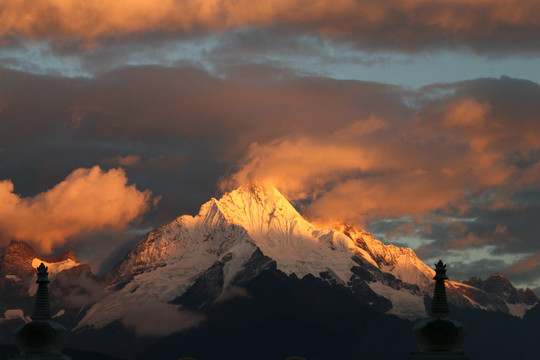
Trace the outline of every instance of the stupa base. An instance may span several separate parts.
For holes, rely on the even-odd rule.
[[[72,359],[68,356],[63,354],[29,354],[25,355],[18,355],[7,358],[10,360],[70,360]]]
[[[406,360],[468,360],[468,359],[463,352],[412,352]]]

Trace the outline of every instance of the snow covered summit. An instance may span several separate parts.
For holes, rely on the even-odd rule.
[[[130,309],[146,304],[162,303],[179,310],[188,303],[200,307],[209,306],[230,296],[232,289],[241,289],[242,284],[266,270],[273,270],[302,279],[309,275],[323,280],[334,286],[349,289],[368,305],[380,298],[387,303],[386,310],[401,317],[413,319],[426,316],[424,294],[430,294],[434,272],[420,260],[412,250],[383,244],[364,231],[345,225],[338,228],[318,228],[304,219],[275,187],[261,184],[240,187],[217,200],[213,198],[202,206],[197,216],[182,215],[167,225],[154,229],[129,252],[125,259],[108,274],[105,279],[111,294],[92,306],[78,325],[99,328],[130,315]],[[469,301],[469,306],[476,306]]]

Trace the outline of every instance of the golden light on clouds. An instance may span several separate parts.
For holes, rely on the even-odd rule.
[[[453,103],[449,105],[447,112],[444,117],[442,125],[446,127],[468,127],[481,126],[483,121],[485,120],[490,111],[490,106],[486,103],[480,103],[470,98],[465,98]]]
[[[511,28],[523,35],[540,26],[540,6],[536,0],[511,1],[497,0],[472,1],[394,0],[376,2],[367,0],[355,1],[351,0],[317,1],[289,0],[278,1],[224,0],[165,0],[161,1],[129,0],[108,1],[104,0],[22,0],[18,1],[2,0],[0,4],[0,36],[22,35],[33,38],[64,37],[76,37],[89,40],[104,37],[113,37],[155,31],[177,32],[220,31],[242,27],[262,27],[280,24],[312,30],[324,34],[369,40],[371,36],[380,35],[394,42],[409,39],[426,37],[426,31],[432,30],[432,37],[446,38],[458,43],[467,38],[482,38],[496,34],[504,37],[503,29]],[[516,37],[510,33],[507,37]]]
[[[14,184],[8,180],[0,181],[0,233],[5,241],[9,238],[26,241],[36,246],[42,252],[49,253],[54,246],[64,244],[67,238],[76,236],[84,232],[111,229],[121,230],[129,223],[149,210],[152,194],[149,190],[141,191],[137,190],[135,185],[127,185],[127,179],[123,169],[113,169],[105,172],[97,166],[89,169],[78,169],[72,172],[66,179],[50,189],[31,198],[22,198],[14,192]]]
[[[308,200],[304,213],[319,220],[334,220],[361,223],[374,219],[426,216],[434,211],[451,207],[465,212],[473,205],[466,200],[467,194],[496,188],[482,205],[490,209],[515,208],[510,194],[523,187],[534,184],[540,176],[539,167],[518,167],[508,159],[518,151],[528,152],[537,151],[538,147],[521,148],[515,141],[520,131],[511,120],[502,121],[493,114],[489,103],[478,101],[470,97],[461,97],[442,105],[431,113],[418,113],[414,121],[389,121],[373,114],[367,119],[350,123],[330,134],[291,139],[287,137],[264,144],[254,143],[238,166],[238,170],[222,183],[222,187],[229,188],[254,181],[261,181],[273,184],[292,200]]]

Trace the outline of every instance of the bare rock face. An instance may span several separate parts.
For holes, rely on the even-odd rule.
[[[100,329],[133,317],[141,306],[174,309],[186,308],[195,311],[205,311],[233,296],[249,297],[243,286],[265,272],[297,279],[313,279],[336,291],[342,291],[355,296],[358,303],[379,311],[410,320],[425,318],[433,289],[434,271],[420,260],[412,249],[398,247],[382,243],[362,229],[346,224],[315,224],[305,220],[275,187],[256,184],[227,193],[220,199],[212,199],[202,206],[197,216],[182,215],[170,223],[150,231],[102,281],[97,280],[86,265],[79,263],[75,254],[69,250],[51,258],[39,257],[28,244],[13,241],[5,253],[4,260],[0,267],[0,283],[15,289],[23,289],[27,297],[32,294],[30,285],[37,261],[48,262],[54,299],[62,299],[83,310],[78,313],[77,328]],[[460,308],[499,312],[521,317],[539,300],[531,290],[517,290],[503,275],[495,275],[484,281],[475,277],[463,283],[447,281],[448,299],[451,305]],[[63,303],[55,303],[59,308]]]
[[[521,289],[518,289],[518,297],[519,301],[526,304],[531,305],[538,303],[540,300],[537,296],[531,289],[527,287],[525,290]]]
[[[538,297],[528,288],[524,290],[522,289],[516,289],[512,284],[503,274],[495,273],[485,280],[475,277],[473,277],[463,282],[463,283],[480,289],[487,293],[496,295],[505,301],[511,304],[517,304],[521,303],[531,305],[539,302]]]
[[[26,312],[30,309],[37,287],[35,280],[36,269],[42,262],[49,267],[53,304],[56,310],[83,305],[81,298],[92,299],[96,297],[95,292],[100,287],[99,282],[88,265],[80,263],[76,254],[71,250],[67,250],[55,256],[49,257],[40,256],[29,244],[21,241],[12,241],[6,249],[0,267],[0,291],[2,295],[0,307],[0,317],[5,310],[14,309]],[[72,303],[76,295],[76,304]]]
[[[233,293],[265,270],[300,279],[308,277],[320,280],[336,290],[348,291],[358,297],[358,303],[411,320],[427,317],[426,306],[433,292],[433,270],[419,259],[412,249],[384,244],[362,229],[346,224],[313,224],[304,219],[281,193],[273,185],[253,184],[227,193],[220,199],[212,199],[202,206],[197,216],[182,215],[170,223],[150,231],[102,281],[110,295],[93,305],[84,316],[78,327],[102,328],[129,315],[128,308],[158,302],[186,307],[192,309],[208,309]],[[523,315],[530,306],[523,306],[517,290],[509,285],[517,297],[517,307],[509,307],[506,299],[472,285],[448,281],[448,296],[451,304],[458,307]],[[531,301],[538,301],[528,292]]]
[[[11,275],[16,276],[22,279],[31,278],[35,272],[35,268],[32,267],[32,260],[39,257],[38,256],[31,246],[21,241],[12,241],[6,250],[0,269],[0,276],[4,278]]]
[[[5,278],[11,276],[16,276],[21,279],[25,279],[32,278],[35,273],[35,268],[32,263],[36,258],[44,262],[51,263],[57,263],[69,260],[73,261],[75,263],[79,263],[77,256],[72,250],[67,250],[56,256],[52,257],[43,257],[38,255],[30,245],[22,241],[12,241],[7,248],[0,266],[0,277]]]
[[[38,257],[35,251],[26,243],[19,241],[12,241],[9,245],[4,254],[4,258],[0,266],[0,290],[3,295],[1,301],[6,310],[12,308],[19,308],[30,307],[31,301],[28,297],[28,291],[36,270],[32,265],[32,260]]]

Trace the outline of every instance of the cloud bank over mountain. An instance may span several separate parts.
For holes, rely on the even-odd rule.
[[[385,241],[413,247],[425,261],[441,256],[461,269],[457,278],[508,271],[518,285],[537,280],[540,271],[539,212],[540,114],[538,77],[540,6],[537,1],[465,1],[394,0],[378,2],[364,0],[310,1],[115,1],[0,1],[0,166],[5,212],[24,220],[2,222],[2,235],[30,239],[40,232],[44,250],[72,243],[82,248],[81,256],[95,267],[111,263],[143,233],[183,213],[194,214],[207,199],[251,181],[265,180],[277,186],[307,217],[322,222],[346,221],[362,225]],[[73,219],[51,217],[74,184],[86,181],[96,196],[75,190],[72,205],[65,205],[59,213],[67,214],[82,201],[95,215]],[[45,228],[62,221],[66,223],[53,233]],[[120,205],[113,208],[103,204],[113,200]],[[46,202],[54,193],[58,202]],[[35,231],[25,225],[36,222]]]

